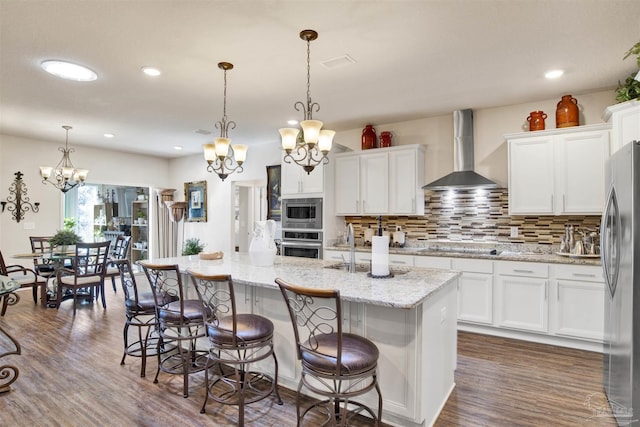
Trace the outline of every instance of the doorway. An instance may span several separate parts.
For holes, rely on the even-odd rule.
[[[232,183],[231,194],[233,198],[231,205],[233,210],[234,226],[232,229],[231,241],[235,252],[248,252],[250,243],[253,236],[253,226],[255,221],[266,220],[267,211],[266,184],[266,180],[254,180],[250,181],[236,181]]]

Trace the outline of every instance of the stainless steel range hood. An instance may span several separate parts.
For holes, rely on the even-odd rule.
[[[422,187],[423,189],[432,190],[436,190],[454,188],[462,189],[483,188],[493,188],[498,187],[496,183],[474,172],[474,151],[473,128],[473,113],[471,109],[454,111],[454,172],[436,180]]]

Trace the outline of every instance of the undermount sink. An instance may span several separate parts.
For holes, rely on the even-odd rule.
[[[472,255],[470,254],[483,255],[500,255],[501,251],[495,249],[483,248],[462,248],[440,247],[435,248],[428,248],[422,249],[418,252],[433,252],[440,253],[461,254],[465,254]]]
[[[348,273],[348,264],[341,263],[330,264],[323,267],[327,269],[341,270]],[[367,264],[355,264],[355,273],[370,273],[370,266]],[[390,268],[390,273],[394,276],[405,274],[409,272],[409,270],[393,269]]]

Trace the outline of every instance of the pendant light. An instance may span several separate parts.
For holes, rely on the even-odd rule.
[[[224,71],[223,117],[215,126],[220,129],[220,137],[215,139],[213,144],[203,144],[204,156],[208,164],[207,171],[212,173],[215,172],[223,182],[228,175],[236,171],[240,174],[243,170],[242,165],[246,159],[247,149],[246,145],[239,144],[231,145],[231,141],[228,137],[228,132],[229,128],[234,129],[237,124],[233,121],[227,121],[226,109],[227,75],[227,71],[233,69],[233,64],[226,62],[219,62],[218,67]]]
[[[331,149],[335,131],[329,130],[322,130],[323,122],[312,119],[313,109],[317,112],[320,108],[319,104],[312,101],[310,89],[310,42],[317,39],[318,33],[313,30],[302,30],[298,36],[307,43],[307,95],[306,104],[300,101],[294,104],[295,111],[303,110],[304,120],[300,122],[302,133],[299,138],[300,129],[294,128],[283,128],[279,130],[282,140],[282,147],[285,152],[283,159],[287,164],[293,162],[301,166],[308,174],[312,172],[316,166],[322,163],[328,163],[327,155]]]
[[[70,159],[70,153],[76,151],[68,146],[68,134],[72,127],[66,125],[61,127],[66,130],[66,135],[65,146],[57,149],[63,153],[62,158],[55,168],[48,166],[44,166],[40,167],[40,174],[43,179],[42,183],[49,183],[64,193],[79,185],[83,186],[89,171],[86,169],[76,169]]]

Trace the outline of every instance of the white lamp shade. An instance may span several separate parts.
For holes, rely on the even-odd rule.
[[[319,136],[320,131],[323,125],[323,121],[313,120],[306,120],[300,122],[303,132],[304,139],[307,144],[312,143],[310,144],[315,144],[318,142]]]
[[[54,168],[47,166],[43,167],[40,167],[40,173],[42,178],[44,179],[48,179],[51,176],[53,169]]]
[[[295,148],[298,135],[300,130],[296,128],[282,128],[278,130],[282,139],[282,148],[285,150],[292,150]]]
[[[230,138],[217,138],[214,140],[215,144],[215,152],[217,157],[222,158],[226,157],[228,154],[230,142]]]
[[[74,173],[74,169],[70,167],[62,167],[62,173],[61,173],[65,180],[66,179],[70,179],[73,177]]]
[[[233,145],[234,156],[236,161],[238,164],[242,164],[246,159],[248,147],[246,145],[242,144],[235,144],[237,145]]]
[[[319,134],[318,148],[322,152],[327,152],[331,150],[332,146],[332,141],[334,136],[336,132],[332,130],[321,130]]]
[[[214,161],[216,157],[215,152],[215,145],[213,144],[203,144],[204,157],[207,162],[212,162]]]
[[[76,174],[74,177],[75,180],[84,181],[85,181],[89,171],[86,169],[77,169]]]

